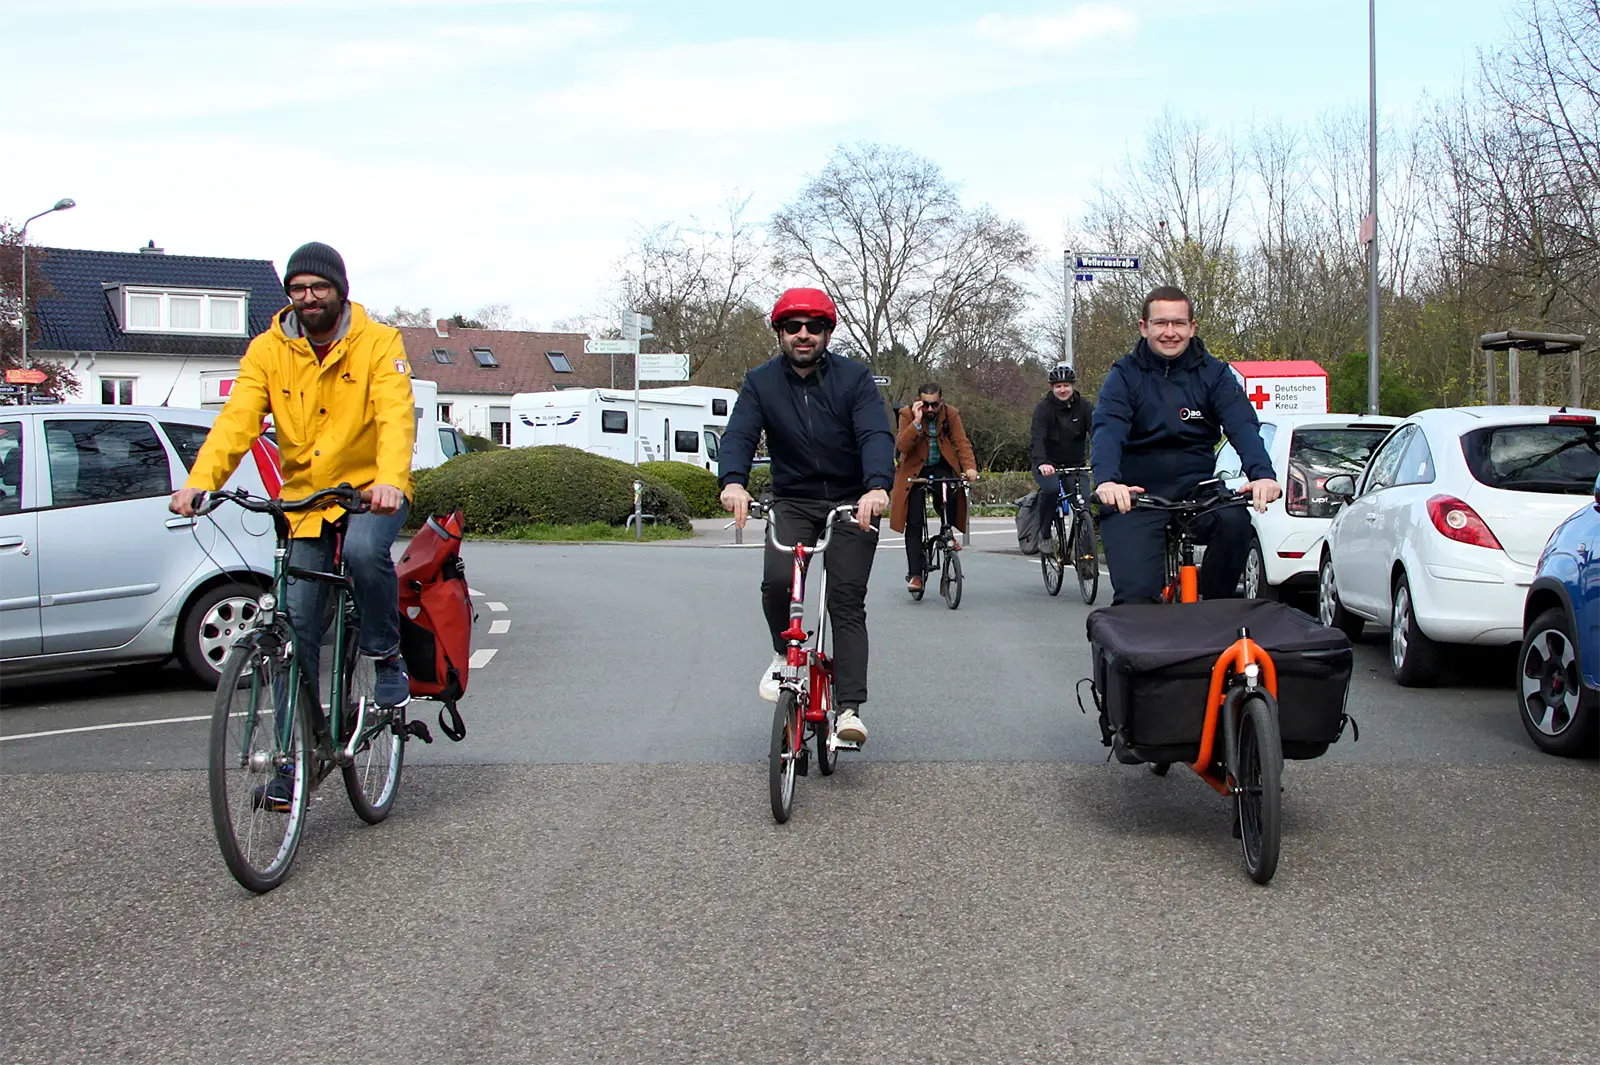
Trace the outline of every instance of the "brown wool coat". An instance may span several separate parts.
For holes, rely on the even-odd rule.
[[[900,410],[896,441],[897,461],[891,499],[890,526],[896,532],[904,531],[907,517],[911,478],[920,474],[928,456],[929,446],[927,436],[912,427],[912,407],[908,405]],[[975,458],[957,408],[945,402],[941,411],[938,437],[941,454],[958,475],[967,470],[976,468]],[[967,510],[964,497],[957,496],[951,517],[952,525],[964,532],[967,524]]]

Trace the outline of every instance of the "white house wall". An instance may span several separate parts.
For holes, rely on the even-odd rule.
[[[509,407],[511,394],[497,395],[450,393],[441,391],[437,399],[440,404],[448,403],[451,407],[449,422],[465,433],[485,437],[490,436],[490,407]]]
[[[63,399],[73,403],[100,403],[102,394],[101,381],[106,378],[132,379],[134,383],[132,400],[133,404],[197,408],[202,406],[201,372],[238,369],[239,359],[231,357],[199,356],[188,357],[115,354],[92,354],[74,355],[55,352],[41,352],[40,357],[59,362],[72,370],[79,382],[78,390]]]

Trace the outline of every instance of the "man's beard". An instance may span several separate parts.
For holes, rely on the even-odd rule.
[[[791,365],[801,369],[813,366],[817,363],[825,349],[822,345],[817,345],[808,352],[803,354],[792,350],[785,352],[785,357]]]
[[[342,314],[343,302],[335,297],[327,301],[320,301],[314,305],[302,305],[295,310],[303,331],[308,334],[324,334],[333,330],[337,325]]]

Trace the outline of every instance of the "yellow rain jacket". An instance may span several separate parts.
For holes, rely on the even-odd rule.
[[[224,485],[261,431],[264,416],[272,414],[283,467],[282,498],[296,499],[345,482],[361,490],[385,483],[412,495],[411,466],[416,427],[410,373],[399,331],[369,319],[361,305],[349,302],[333,347],[320,365],[309,341],[302,336],[288,308],[276,315],[270,329],[254,338],[248,348],[226,404],[213,425],[185,483],[188,487],[212,492]],[[344,511],[333,507],[291,516],[297,538],[319,536],[324,521],[336,520]],[[294,335],[284,330],[286,318]]]

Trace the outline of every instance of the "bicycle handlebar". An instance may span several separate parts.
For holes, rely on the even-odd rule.
[[[364,513],[370,509],[371,490],[358,490],[347,484],[337,486],[319,490],[299,500],[271,499],[251,496],[243,487],[233,491],[221,490],[201,493],[194,511],[196,517],[210,514],[227,501],[232,501],[248,510],[260,513],[285,513],[319,509],[332,505],[337,505],[352,513]]]
[[[966,487],[970,485],[971,481],[964,477],[936,477],[932,478],[914,477],[908,480],[908,485],[920,485],[951,484]]]
[[[751,500],[749,513],[750,517],[766,521],[768,541],[778,550],[793,554],[796,545],[784,545],[777,539],[775,523],[772,519],[773,503]],[[833,526],[840,516],[855,517],[858,504],[844,504],[833,508],[829,513],[825,522],[823,535],[816,544],[806,548],[812,555],[819,555],[824,551],[831,537]]]
[[[1194,516],[1236,506],[1247,506],[1251,504],[1251,497],[1236,493],[1218,493],[1199,500],[1171,500],[1146,492],[1134,494],[1132,502],[1135,508],[1154,509],[1184,515]]]

